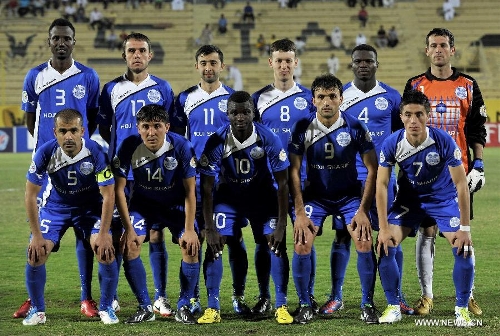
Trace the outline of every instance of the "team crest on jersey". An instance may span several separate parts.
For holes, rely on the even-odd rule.
[[[385,156],[382,151],[381,151],[379,155],[379,162],[381,163],[385,162]]]
[[[73,89],[73,91],[72,92],[74,97],[78,99],[81,99],[85,97],[86,91],[85,87],[82,85],[76,85]]]
[[[275,229],[277,228],[277,219],[275,218],[271,218],[269,222],[269,227],[274,230]]]
[[[459,148],[457,146],[454,151],[454,157],[457,161],[458,160],[461,158],[461,152]]]
[[[113,167],[117,169],[120,167],[120,160],[116,155],[113,159]]]
[[[284,162],[285,160],[286,162],[287,156],[287,155],[284,149],[282,149],[279,154],[279,160]]]
[[[297,97],[296,99],[295,97],[294,104],[295,108],[300,109],[298,110],[303,110],[307,108],[307,100],[302,97]]]
[[[173,157],[166,157],[164,161],[164,167],[168,170],[174,170],[178,165],[178,161]]]
[[[22,91],[22,103],[27,103],[28,101],[28,96],[27,91]]]
[[[218,102],[218,106],[219,110],[223,112],[227,112],[227,99],[223,99]]]
[[[435,152],[429,152],[426,156],[425,160],[429,165],[434,166],[438,164],[439,164],[440,160],[439,154]]]
[[[150,89],[152,90],[149,90],[147,95],[150,102],[154,103],[158,103],[160,100],[161,99],[161,95],[159,91],[155,89]]]
[[[94,169],[94,165],[90,162],[82,162],[80,166],[80,170],[82,174],[87,175],[93,173]]]
[[[465,87],[460,86],[456,88],[455,91],[456,96],[461,99],[465,99],[467,96],[467,91]]]
[[[263,157],[264,156],[264,152],[263,148],[257,146],[253,148],[252,148],[250,152],[250,156],[254,159],[259,159]]]
[[[196,158],[194,157],[192,157],[190,161],[190,165],[192,168],[196,168],[197,166]]]
[[[386,98],[384,97],[380,97],[375,100],[375,107],[380,110],[386,110],[388,108],[389,104]]]
[[[460,225],[460,219],[457,217],[452,217],[450,220],[450,227],[456,227]]]
[[[337,135],[336,140],[337,142],[340,146],[345,147],[350,144],[351,140],[351,137],[349,133],[345,132],[341,132]]]
[[[32,161],[29,168],[29,173],[35,173],[36,169],[36,165],[35,165],[34,161]]]
[[[201,156],[199,161],[200,165],[204,167],[208,166],[209,162],[207,156],[205,154],[201,154],[203,155]]]

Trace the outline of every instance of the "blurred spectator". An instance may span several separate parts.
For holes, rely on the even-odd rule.
[[[88,4],[88,0],[76,0],[77,9],[80,5],[81,6],[84,8],[86,8],[87,4]],[[74,0],[73,2],[75,2]]]
[[[299,55],[300,55],[304,52],[306,47],[306,43],[302,38],[301,36],[297,36],[295,41],[294,41],[296,48],[298,56]]]
[[[162,7],[164,0],[154,0],[154,8],[157,9],[162,9]]]
[[[39,14],[43,17],[45,14],[45,7],[46,3],[45,0],[33,0],[32,3],[32,12],[34,16],[37,16],[37,13],[41,13]]]
[[[19,0],[18,16],[23,17],[29,13],[32,13],[32,7],[30,1],[31,0]]]
[[[78,7],[76,13],[76,21],[79,22],[87,22],[88,20],[85,13],[85,8],[81,5],[79,6]]]
[[[288,7],[291,8],[297,8],[298,3],[302,0],[288,0]]]
[[[171,4],[171,6],[172,10],[177,11],[183,11],[184,9],[184,0],[173,0]]]
[[[446,0],[443,2],[442,9],[445,21],[449,21],[453,19],[455,15],[455,9],[451,1],[452,0]]]
[[[117,14],[112,8],[104,17],[102,21],[102,24],[103,28],[108,29],[114,29],[115,24],[117,19]]]
[[[122,50],[122,46],[124,41],[126,41],[129,34],[124,30],[122,30],[119,36],[119,40],[117,44],[117,48],[120,50]]]
[[[331,43],[334,49],[341,49],[342,47],[342,33],[341,29],[337,26],[332,30],[331,35]]]
[[[96,8],[98,7],[94,7],[94,9],[90,12],[89,17],[89,24],[94,31],[95,29],[95,25],[96,27],[96,24],[99,31],[102,27],[103,14]]]
[[[48,9],[52,8],[56,10],[58,10],[60,6],[60,0],[47,0],[46,3],[46,9]]]
[[[214,7],[217,9],[221,8],[222,10],[225,7],[226,3],[226,1],[224,0],[214,0]]]
[[[357,2],[357,0],[347,0],[347,4],[349,7],[353,7],[352,8],[356,6]]]
[[[450,1],[452,5],[455,9],[460,7],[461,3],[461,1],[459,0],[450,0]]]
[[[136,9],[139,7],[139,0],[127,0],[126,7],[127,9],[131,8]]]
[[[261,56],[266,55],[267,44],[265,39],[263,35],[264,34],[259,34],[259,36],[256,43],[256,46],[259,51]]]
[[[220,34],[225,34],[227,31],[227,20],[224,15],[225,14],[221,14],[218,23],[218,30]]]
[[[286,8],[287,6],[288,0],[278,0],[279,6],[281,8]]]
[[[327,63],[328,69],[330,74],[335,75],[336,75],[340,65],[338,57],[334,54],[332,53],[330,57],[327,59]]]
[[[293,76],[294,81],[298,84],[301,84],[302,67],[301,63],[301,59],[299,58],[297,58],[297,66],[294,71]]]
[[[17,0],[10,0],[6,5],[7,12],[7,16],[10,17],[16,17],[18,16],[18,12],[19,4]]]
[[[361,27],[365,27],[368,20],[368,13],[364,5],[362,5],[360,10],[358,13],[358,18],[360,22],[361,26]]]
[[[228,75],[226,76],[226,80],[231,82],[230,88],[231,86],[235,91],[239,91],[243,90],[243,82],[242,75],[240,71],[236,66],[230,65],[231,66],[227,66],[228,71]]]
[[[361,32],[356,36],[355,41],[356,46],[363,44],[366,44],[367,40],[366,36],[362,33]]]
[[[383,26],[382,24],[377,32],[377,36],[376,43],[379,48],[386,48],[388,44],[387,32],[386,31]]]
[[[397,32],[395,26],[392,26],[390,30],[388,32],[388,46],[392,48],[396,46],[397,45],[399,41]]]
[[[253,8],[250,4],[250,2],[247,2],[246,6],[244,7],[243,14],[242,18],[243,22],[247,22],[247,19],[249,19],[251,23],[253,23],[255,19],[254,15]]]
[[[201,33],[200,37],[196,40],[196,44],[200,46],[204,45],[208,45],[212,43],[212,30],[210,29],[210,25],[207,23]]]
[[[393,7],[394,5],[395,0],[383,0],[382,3],[383,1],[383,6],[387,8],[388,7]]]
[[[71,4],[68,2],[64,8],[64,12],[63,17],[68,20],[71,18],[72,18],[74,22],[77,22],[76,12],[77,10],[75,6],[76,5]]]
[[[115,32],[114,29],[111,29],[107,37],[106,36],[106,40],[108,47],[109,50],[113,50],[117,47],[118,41],[118,37]]]

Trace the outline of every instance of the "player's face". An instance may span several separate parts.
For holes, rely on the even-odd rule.
[[[234,131],[243,133],[252,131],[253,127],[252,123],[254,116],[252,102],[239,103],[229,102],[227,107],[228,115],[230,122],[232,130]]]
[[[66,154],[70,157],[74,157],[81,151],[82,147],[82,138],[84,133],[84,129],[81,124],[82,124],[82,120],[79,117],[70,122],[66,122],[60,118],[57,118],[55,125],[54,132],[58,143],[64,152]]]
[[[375,53],[371,51],[361,50],[357,50],[353,53],[352,58],[351,66],[355,77],[361,80],[368,80],[373,79],[375,75],[377,70],[378,64]]]
[[[220,74],[224,68],[224,64],[220,60],[219,56],[217,52],[212,53],[207,55],[200,55],[197,62],[195,66],[198,71],[200,75],[201,80],[205,82],[210,84],[218,81],[220,77]]]
[[[455,47],[450,47],[449,41],[449,37],[445,36],[441,36],[431,35],[428,40],[429,40],[428,46],[426,48],[426,53],[427,57],[429,57],[431,64],[440,67],[444,66],[449,64],[451,58],[455,53]]]
[[[152,54],[146,41],[142,41],[133,39],[128,40],[126,43],[123,55],[122,56],[125,60],[127,64],[128,69],[134,73],[138,74],[142,72],[147,70],[149,63],[152,58]]]
[[[164,142],[165,136],[168,131],[170,125],[163,122],[152,121],[150,122],[140,122],[137,127],[138,127],[138,131],[145,145],[151,152],[155,152],[162,147]]]
[[[273,51],[269,60],[269,65],[274,71],[274,77],[275,81],[287,82],[288,81],[293,80],[294,71],[298,63],[298,59],[293,51],[286,51],[288,52],[280,51]]]
[[[66,26],[56,26],[51,29],[49,35],[48,42],[50,47],[53,58],[61,60],[67,59],[71,57],[74,47],[76,41],[74,38],[74,34],[70,27]]]
[[[419,139],[423,141],[427,135],[426,132],[426,125],[429,117],[423,105],[417,104],[408,104],[403,107],[403,111],[401,113],[401,119],[404,125],[407,134],[413,138]]]
[[[340,93],[338,88],[329,89],[319,88],[314,92],[313,105],[316,106],[318,119],[325,125],[329,126],[335,122],[338,118],[339,108],[341,104],[343,99]]]

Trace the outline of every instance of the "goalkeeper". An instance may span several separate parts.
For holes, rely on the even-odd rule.
[[[455,53],[454,36],[450,31],[444,28],[434,28],[427,34],[425,52],[430,62],[430,68],[424,73],[409,79],[405,87],[405,92],[414,89],[421,91],[428,97],[432,107],[428,125],[446,130],[455,140],[462,152],[462,159],[467,175],[467,180],[470,193],[470,218],[473,219],[473,194],[482,188],[485,183],[483,159],[483,150],[486,140],[486,130],[484,124],[486,120],[486,110],[480,89],[475,79],[451,66],[451,60]],[[432,287],[434,248],[437,229],[434,220],[423,220],[416,242],[416,258],[417,268],[422,294],[415,307],[415,314],[425,315],[430,313],[433,307],[433,296]],[[482,315],[482,310],[471,295],[468,307],[474,315]],[[475,263],[474,254],[472,254],[474,265]]]

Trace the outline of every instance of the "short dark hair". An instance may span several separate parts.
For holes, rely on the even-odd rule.
[[[231,103],[239,104],[243,104],[248,103],[249,106],[253,114],[254,113],[255,114],[256,109],[253,100],[251,96],[248,92],[244,91],[234,91],[229,97],[227,103],[228,108],[227,112],[230,113],[229,109],[230,105],[233,105]]]
[[[420,91],[416,90],[409,90],[404,93],[399,107],[400,111],[400,113],[402,113],[405,106],[411,104],[415,104],[424,106],[424,108],[427,114],[429,114],[431,110],[430,102],[429,102],[428,98],[425,94]]]
[[[56,125],[57,121],[57,119],[61,119],[64,123],[69,123],[74,120],[79,118],[80,120],[80,126],[83,126],[83,117],[81,113],[77,110],[76,109],[66,108],[68,109],[59,110],[54,117],[54,125]]]
[[[197,51],[195,55],[195,61],[198,62],[198,60],[199,56],[212,54],[212,53],[216,52],[219,56],[221,63],[224,63],[224,59],[223,52],[217,46],[213,45],[202,45]]]
[[[343,86],[342,82],[338,78],[331,74],[323,74],[321,75],[316,77],[313,82],[311,86],[311,91],[314,98],[315,96],[315,91],[321,88],[326,89],[332,89],[336,88],[338,89],[341,96],[342,96],[343,92]]]
[[[53,27],[54,28],[56,26],[60,26],[69,27],[72,31],[74,36],[76,33],[75,28],[69,20],[62,18],[58,18],[53,21],[49,27],[48,32],[50,37],[50,33]]]
[[[144,105],[137,113],[136,116],[136,121],[138,125],[141,122],[160,122],[169,123],[169,117],[167,112],[163,106],[155,104]]]
[[[426,46],[430,45],[429,44],[429,37],[434,35],[448,37],[449,41],[450,47],[454,47],[454,36],[452,32],[445,28],[434,28],[427,34],[426,39]]]
[[[373,46],[366,44],[361,44],[356,46],[352,49],[351,56],[351,58],[355,51],[367,51],[374,52],[377,60],[378,56],[377,51]]]
[[[283,39],[277,40],[271,43],[270,48],[270,53],[277,51],[289,52],[290,51],[294,52],[295,55],[297,52],[296,46],[294,42],[287,38]]]
[[[147,42],[149,50],[149,52],[152,52],[151,42],[149,38],[145,35],[141,33],[131,33],[125,38],[122,44],[122,49],[124,53],[126,52],[125,48],[128,41],[132,39],[136,40],[141,41]]]

